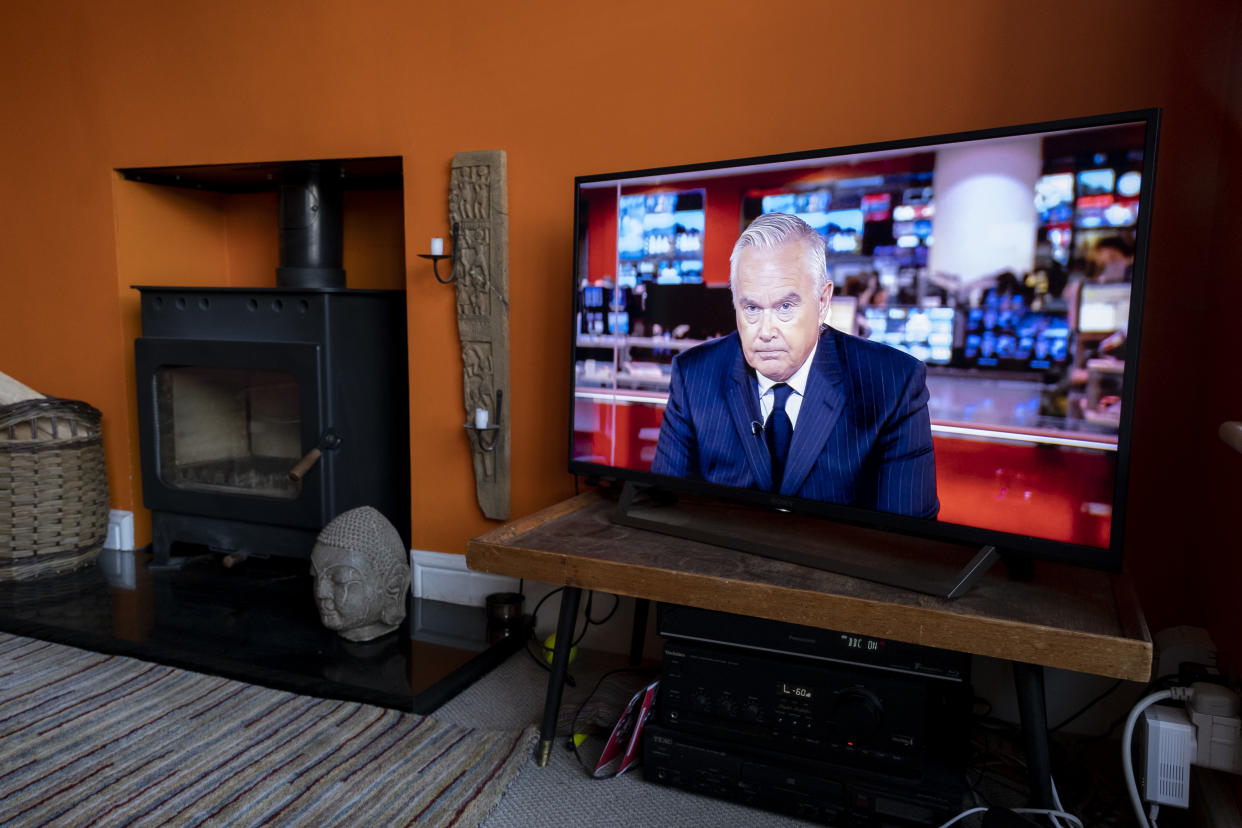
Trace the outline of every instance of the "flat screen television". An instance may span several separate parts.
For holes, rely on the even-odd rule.
[[[626,484],[617,520],[629,523],[643,509],[634,493],[654,492],[653,508],[673,511],[648,526],[794,561],[912,587],[900,561],[875,573],[772,531],[759,547],[729,541],[739,530],[716,520],[738,508],[759,509],[766,522],[814,518],[814,535],[872,538],[866,559],[898,537],[926,549],[980,550],[954,577],[1006,554],[1115,570],[1120,569],[1159,112],[1151,109],[851,146],[577,176],[569,471],[589,479]],[[778,431],[759,396],[765,392],[731,287],[731,258],[737,238],[759,217],[773,212],[799,216],[820,239],[832,297],[819,313],[799,401],[786,473],[759,469],[779,451],[767,440]],[[917,485],[910,465],[896,472],[891,454],[897,422],[918,432]],[[617,286],[627,289],[626,325],[589,323]],[[884,384],[866,380],[892,367],[902,378],[897,408],[877,402]],[[703,515],[679,512],[686,500],[713,505]],[[748,312],[774,319],[779,307],[761,304]],[[821,358],[838,366],[821,373]],[[679,461],[667,461],[676,440]]]

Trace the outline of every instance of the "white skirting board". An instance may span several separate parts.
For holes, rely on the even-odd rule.
[[[523,611],[527,614],[533,613],[540,601],[557,587],[543,583],[472,571],[467,568],[465,556],[412,549],[411,554],[411,591],[414,597],[473,606],[485,606],[487,594],[499,592],[523,592],[525,596]],[[606,624],[591,625],[580,645],[599,652],[629,653],[635,604],[633,598],[621,598],[618,610]],[[541,639],[555,632],[560,608],[560,594],[549,597],[539,608],[536,623],[536,635]],[[644,655],[658,658],[662,645],[656,632],[654,605],[648,619],[644,649]],[[592,614],[595,620],[603,619],[613,607],[614,599],[610,594],[596,593]],[[585,604],[585,592],[576,629],[581,636]]]
[[[519,585],[518,579],[472,571],[467,568],[465,556],[461,555],[418,550],[411,550],[411,590],[414,597],[473,606],[485,606],[487,594],[501,592],[517,592]]]

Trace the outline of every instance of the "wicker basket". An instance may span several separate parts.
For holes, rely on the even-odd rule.
[[[10,581],[77,569],[91,563],[99,553],[107,536],[109,501],[99,411],[84,402],[55,398],[41,398],[0,406],[0,581]]]

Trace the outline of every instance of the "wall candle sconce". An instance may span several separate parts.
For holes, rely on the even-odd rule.
[[[451,284],[455,278],[458,227],[455,221],[452,226],[450,239],[451,249],[450,254],[444,254],[444,238],[435,237],[431,238],[431,252],[427,254],[417,254],[422,258],[430,260],[433,266],[433,275],[440,284]],[[438,273],[438,262],[447,258],[452,260],[447,278],[441,278]]]
[[[486,518],[507,520],[510,512],[510,476],[509,421],[504,409],[509,394],[508,293],[508,224],[506,155],[503,151],[456,152],[452,161],[449,198],[450,252],[444,253],[444,239],[432,239],[431,253],[419,256],[430,260],[437,283],[455,285],[457,325],[462,355],[465,422],[476,485],[476,498]],[[439,277],[438,263],[446,258],[452,260],[447,277]]]
[[[491,420],[489,410],[485,408],[476,408],[474,414],[474,421],[465,423],[465,428],[470,431],[479,449],[484,452],[494,452],[496,448],[501,426],[500,413],[502,412],[503,390],[497,390],[495,406],[497,417],[494,421]]]

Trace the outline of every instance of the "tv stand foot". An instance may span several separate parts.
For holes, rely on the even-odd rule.
[[[975,556],[956,574],[956,583],[950,588],[945,597],[952,599],[960,596],[970,590],[983,574],[989,570],[994,563],[1002,557],[995,546],[988,545],[981,548]]]

